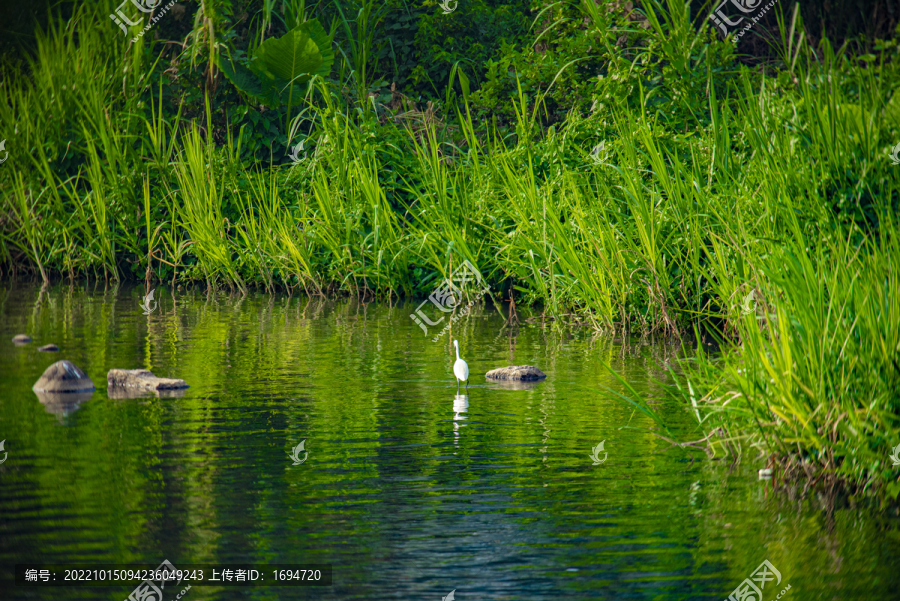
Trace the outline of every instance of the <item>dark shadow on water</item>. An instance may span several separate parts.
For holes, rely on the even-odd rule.
[[[187,389],[150,390],[133,387],[110,386],[107,390],[108,398],[117,400],[124,399],[159,398],[183,398]]]
[[[520,381],[498,380],[488,380],[488,389],[497,390],[506,390],[511,391],[528,390],[536,388],[547,380],[531,381]]]
[[[43,392],[33,391],[44,408],[49,413],[56,415],[62,421],[80,408],[81,404],[91,399],[95,391],[83,392]]]

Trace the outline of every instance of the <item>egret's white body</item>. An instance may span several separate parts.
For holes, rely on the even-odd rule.
[[[459,353],[458,340],[454,340],[454,345],[456,349],[456,360],[453,367],[454,374],[458,381],[458,392],[459,390],[459,381],[466,381],[466,390],[468,385],[469,371],[468,365],[464,360],[460,358]]]

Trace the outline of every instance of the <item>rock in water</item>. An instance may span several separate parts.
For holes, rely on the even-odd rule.
[[[48,367],[33,387],[34,392],[82,392],[96,390],[92,380],[77,366],[67,360],[60,360]]]
[[[108,373],[107,379],[109,387],[117,387],[136,388],[146,390],[164,390],[181,389],[189,387],[184,380],[168,378],[160,378],[156,376],[151,372],[143,369],[134,369],[130,370],[120,369],[111,369]]]
[[[17,344],[24,344],[29,343],[33,340],[31,337],[25,334],[19,334],[13,337],[12,341]]]
[[[51,343],[40,347],[36,350],[43,352],[54,352],[59,351],[59,349],[57,345]]]
[[[485,377],[488,379],[501,380],[530,381],[540,380],[546,378],[545,374],[535,366],[514,366],[499,368],[487,372]]]

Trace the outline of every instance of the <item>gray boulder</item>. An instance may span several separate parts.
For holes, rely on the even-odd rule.
[[[180,379],[164,378],[157,377],[150,371],[143,369],[134,369],[130,370],[120,369],[111,369],[108,373],[107,379],[109,388],[135,388],[143,390],[170,390],[187,388],[188,386],[185,381]]]
[[[96,389],[91,379],[77,366],[67,360],[60,360],[48,367],[32,388],[36,392],[81,392],[92,391]]]
[[[546,374],[536,367],[526,365],[524,366],[512,366],[494,369],[486,373],[486,378],[493,380],[532,381],[540,380],[546,378]]]
[[[18,334],[11,339],[16,345],[30,343],[32,340],[32,338],[26,334]]]

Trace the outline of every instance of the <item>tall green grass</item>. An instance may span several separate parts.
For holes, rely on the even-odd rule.
[[[753,310],[735,319],[740,345],[730,347],[722,358],[701,356],[687,364],[687,374],[680,381],[680,391],[695,410],[699,425],[706,435],[720,428],[725,434],[712,440],[714,450],[737,455],[744,449],[754,449],[766,456],[775,456],[787,471],[795,466],[819,478],[840,477],[859,489],[880,488],[892,499],[900,495],[900,475],[889,457],[892,447],[900,443],[900,398],[895,391],[900,384],[900,238],[896,211],[886,210],[880,214],[879,237],[860,236],[857,230],[840,237],[819,232],[805,233],[796,219],[790,220],[790,234],[770,256],[754,262],[759,278],[754,290]]]
[[[244,283],[233,260],[233,252],[229,238],[226,234],[226,219],[223,215],[224,179],[218,168],[214,147],[209,138],[203,139],[198,129],[194,127],[185,137],[183,155],[176,165],[176,178],[179,188],[173,192],[182,200],[178,206],[179,224],[193,242],[192,250],[197,259],[204,277],[211,288],[220,276],[227,284],[233,285],[245,293]],[[247,251],[251,253],[257,250],[251,247]]]
[[[786,230],[786,196],[794,197],[802,226],[855,223],[869,211],[859,203],[880,192],[863,190],[853,177],[885,187],[897,179],[883,159],[896,123],[885,109],[894,85],[825,46],[817,55],[801,42],[790,48],[793,83],[744,70],[723,83],[707,64],[702,105],[692,105],[695,120],[674,125],[656,113],[624,107],[584,115],[572,114],[565,125],[542,133],[536,121],[542,93],[533,99],[518,89],[516,136],[504,138],[474,119],[465,97],[450,99],[444,114],[416,111],[382,122],[342,100],[333,82],[319,81],[305,108],[308,159],[299,165],[265,168],[242,161],[233,141],[217,146],[210,137],[215,109],[208,107],[202,122],[185,123],[180,104],[163,112],[162,101],[138,95],[156,65],[138,65],[134,49],[88,32],[76,41],[64,26],[42,36],[31,78],[3,87],[2,123],[16,122],[37,152],[25,157],[13,154],[21,179],[1,178],[11,219],[3,234],[11,265],[48,272],[105,273],[112,277],[198,278],[242,289],[249,285],[400,295],[424,294],[456,264],[468,259],[490,277],[497,299],[513,284],[526,302],[542,304],[546,317],[584,322],[605,331],[661,332],[678,336],[699,326],[726,331],[734,317],[733,296],[754,283],[749,257],[765,256]],[[50,131],[36,104],[61,90],[60,56],[100,55],[101,76],[76,81],[59,132]],[[679,12],[649,19],[660,35],[671,33],[690,46],[700,43]],[[28,230],[22,219],[32,211],[27,198],[37,198],[56,229]],[[107,72],[123,67],[128,76],[114,87]],[[659,51],[671,61],[678,55],[669,41]],[[59,166],[68,146],[76,162]],[[84,11],[79,23],[106,15]],[[640,107],[649,103],[638,89]],[[603,143],[593,157],[587,150]]]

